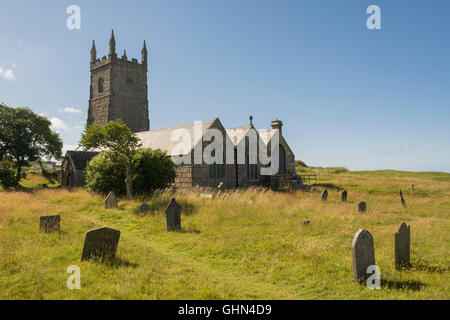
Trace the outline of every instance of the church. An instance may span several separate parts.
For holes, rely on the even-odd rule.
[[[176,165],[176,177],[174,183],[175,188],[209,187],[216,188],[219,184],[229,189],[253,186],[264,186],[276,188],[282,185],[288,185],[297,179],[295,171],[295,157],[282,132],[283,122],[277,119],[271,122],[269,129],[257,130],[253,125],[253,116],[247,126],[226,129],[219,118],[201,122],[197,127],[194,123],[174,127],[150,130],[147,77],[148,65],[148,55],[145,40],[141,52],[141,62],[134,58],[129,61],[125,51],[120,58],[116,53],[116,43],[113,31],[110,38],[108,55],[98,59],[94,40],[90,54],[90,71],[91,75],[89,104],[87,124],[95,124],[104,125],[113,120],[122,119],[132,131],[136,133],[144,148],[161,149],[173,158],[186,156],[192,160]],[[85,185],[85,165],[98,153],[82,151],[67,151],[63,160],[60,181],[62,187],[80,187]],[[205,161],[194,161],[195,150],[200,147],[203,151],[213,141],[210,137],[215,133],[220,133],[222,145],[227,147],[222,150],[223,160],[209,164]],[[263,161],[260,150],[262,147],[270,152],[275,143],[278,147],[278,164],[275,172],[269,174],[261,174],[263,168],[272,165]],[[178,130],[195,136],[180,151],[173,139],[173,133]]]

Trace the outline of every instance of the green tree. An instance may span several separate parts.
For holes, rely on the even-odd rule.
[[[169,186],[175,177],[175,165],[170,157],[160,150],[140,149],[136,154],[134,165],[134,170],[136,178],[133,182],[133,192],[136,194],[148,193],[158,189],[163,189]],[[102,152],[88,162],[86,169],[86,187],[89,192],[106,193],[113,191],[117,194],[126,194],[126,189],[123,182],[125,178],[125,169],[121,164],[110,161],[109,156],[104,152]]]
[[[18,185],[21,177],[22,167],[28,165],[44,157],[61,159],[61,151],[63,144],[59,134],[50,129],[51,123],[47,118],[34,113],[27,107],[13,108],[0,104],[0,160],[7,156],[13,159],[16,167],[16,184]]]
[[[106,151],[104,151],[112,162],[122,165],[125,169],[125,179],[126,193],[128,198],[133,197],[133,181],[135,178],[134,166],[137,150],[141,145],[137,137],[126,125],[121,119],[114,121],[110,121],[107,125],[103,126],[95,124],[87,126],[82,134],[80,145],[87,150],[98,149]]]

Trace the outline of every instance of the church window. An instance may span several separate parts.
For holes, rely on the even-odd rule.
[[[99,78],[98,83],[98,93],[103,93],[104,89],[104,82],[103,78]]]
[[[134,84],[133,80],[129,79],[127,81],[127,92],[130,93],[134,93]]]
[[[225,173],[224,164],[218,164],[214,162],[213,164],[209,165],[209,168],[210,178],[221,178],[225,177]]]

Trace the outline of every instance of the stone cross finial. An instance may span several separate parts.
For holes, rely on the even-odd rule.
[[[253,121],[252,123],[253,119],[253,117],[251,114],[249,118],[250,122],[250,125],[248,126],[253,127]]]

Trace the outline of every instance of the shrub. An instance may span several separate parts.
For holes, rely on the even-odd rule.
[[[175,177],[175,166],[170,157],[160,150],[151,150],[143,149],[138,151],[134,163],[135,167],[136,177],[133,183],[133,189],[134,193],[139,194],[147,193],[168,187]],[[126,195],[125,176],[125,167],[111,161],[106,153],[100,153],[89,162],[86,168],[86,186],[88,191],[105,194],[113,190],[118,195]]]
[[[295,160],[295,162],[296,166],[303,167],[307,168],[308,167],[305,162],[304,162],[300,160]]]
[[[16,177],[16,171],[14,168],[14,162],[7,158],[5,158],[0,161],[0,184],[4,189],[8,189],[13,187],[17,187],[18,185]]]

